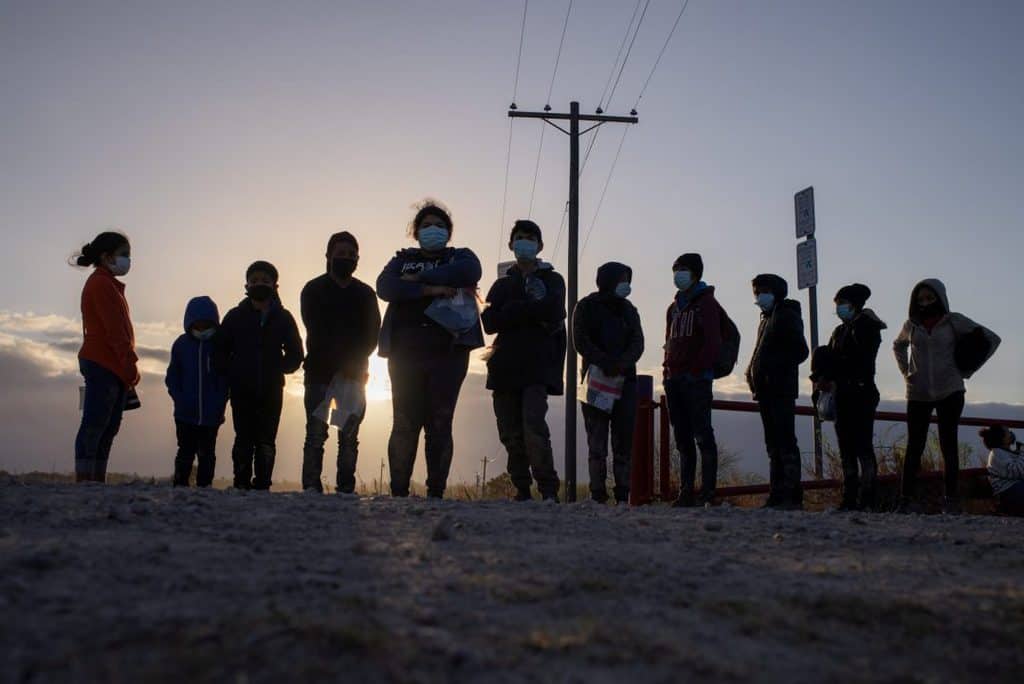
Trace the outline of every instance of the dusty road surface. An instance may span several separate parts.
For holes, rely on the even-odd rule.
[[[3,681],[225,682],[338,681],[471,682],[880,681],[884,682],[1021,681],[1024,676],[1024,521],[975,516],[955,517],[788,513],[730,508],[686,511],[507,502],[474,503],[183,490],[147,485],[27,485],[8,479],[0,483],[0,643]]]

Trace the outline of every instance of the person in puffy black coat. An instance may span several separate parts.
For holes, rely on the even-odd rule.
[[[853,284],[841,288],[835,296],[836,314],[842,322],[833,332],[825,354],[816,349],[812,365],[812,376],[816,392],[829,391],[834,392],[836,411],[835,426],[843,469],[843,492],[840,510],[875,509],[877,465],[873,442],[874,419],[880,396],[875,381],[877,355],[881,341],[881,331],[888,327],[865,305],[872,292],[866,285]]]
[[[801,460],[795,429],[795,406],[799,391],[798,367],[810,355],[804,335],[800,303],[786,298],[789,285],[779,275],[762,274],[753,278],[752,285],[757,305],[762,311],[754,352],[745,375],[754,398],[758,402],[770,461],[770,492],[766,506],[790,509],[802,509]]]
[[[285,375],[297,371],[303,360],[302,340],[293,316],[282,305],[277,295],[278,273],[273,264],[258,260],[248,268],[246,274],[246,298],[226,314],[214,339],[216,368],[228,378],[235,438],[232,453],[234,469],[234,487],[241,489],[270,489],[276,453],[276,439],[282,407]]]
[[[500,438],[508,453],[508,472],[517,491],[516,500],[531,499],[530,485],[534,479],[543,499],[556,499],[559,486],[546,419],[549,395],[564,394],[563,371],[566,353],[566,333],[565,282],[551,265],[536,258],[543,247],[542,230],[533,221],[521,220],[514,223],[509,244],[516,257],[516,263],[494,283],[486,299],[488,306],[480,316],[486,333],[497,335],[487,361],[487,388],[493,391],[493,403]]]
[[[632,268],[620,263],[610,261],[599,268],[597,274],[598,291],[589,295],[578,303],[573,316],[574,347],[582,357],[584,379],[590,366],[595,365],[608,375],[625,377],[622,394],[610,415],[585,403],[582,408],[588,439],[591,496],[595,501],[603,502],[608,500],[606,481],[609,431],[610,427],[613,458],[614,491],[616,502],[627,503],[629,493],[632,443],[637,403],[636,365],[644,351],[644,337],[638,311],[627,299],[631,291]]]

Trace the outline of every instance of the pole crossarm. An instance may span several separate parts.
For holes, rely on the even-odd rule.
[[[581,114],[577,116],[577,120],[581,122],[616,123],[624,123],[635,124],[639,122],[638,116],[632,115],[628,116],[590,115]],[[508,116],[512,118],[538,118],[543,119],[566,120],[572,119],[573,115],[569,113],[537,112],[531,112],[515,110],[508,110]]]

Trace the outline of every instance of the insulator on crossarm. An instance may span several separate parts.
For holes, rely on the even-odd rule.
[[[517,108],[517,106],[515,102],[514,102],[510,104],[509,109],[512,110],[516,110]]]
[[[603,109],[600,107],[598,107],[595,111],[596,114],[600,115],[604,113]]]
[[[543,111],[547,112],[551,111],[551,107],[550,104],[546,104],[543,109]]]

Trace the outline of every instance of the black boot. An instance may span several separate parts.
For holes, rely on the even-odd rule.
[[[624,487],[616,487],[614,490],[614,494],[615,500],[617,505],[628,505],[629,499],[629,489]]]
[[[597,503],[604,504],[608,502],[609,496],[606,489],[600,490],[591,490],[591,499]]]
[[[692,489],[681,488],[679,494],[676,499],[672,502],[671,507],[676,508],[688,508],[696,506],[696,501]]]
[[[778,453],[774,452],[769,455],[770,462],[769,481],[769,494],[767,499],[761,508],[776,508],[780,506],[783,500],[782,489],[783,484],[782,469],[782,463]]]
[[[518,488],[516,493],[514,497],[514,501],[521,502],[528,501],[532,500],[532,494],[529,488]]]

